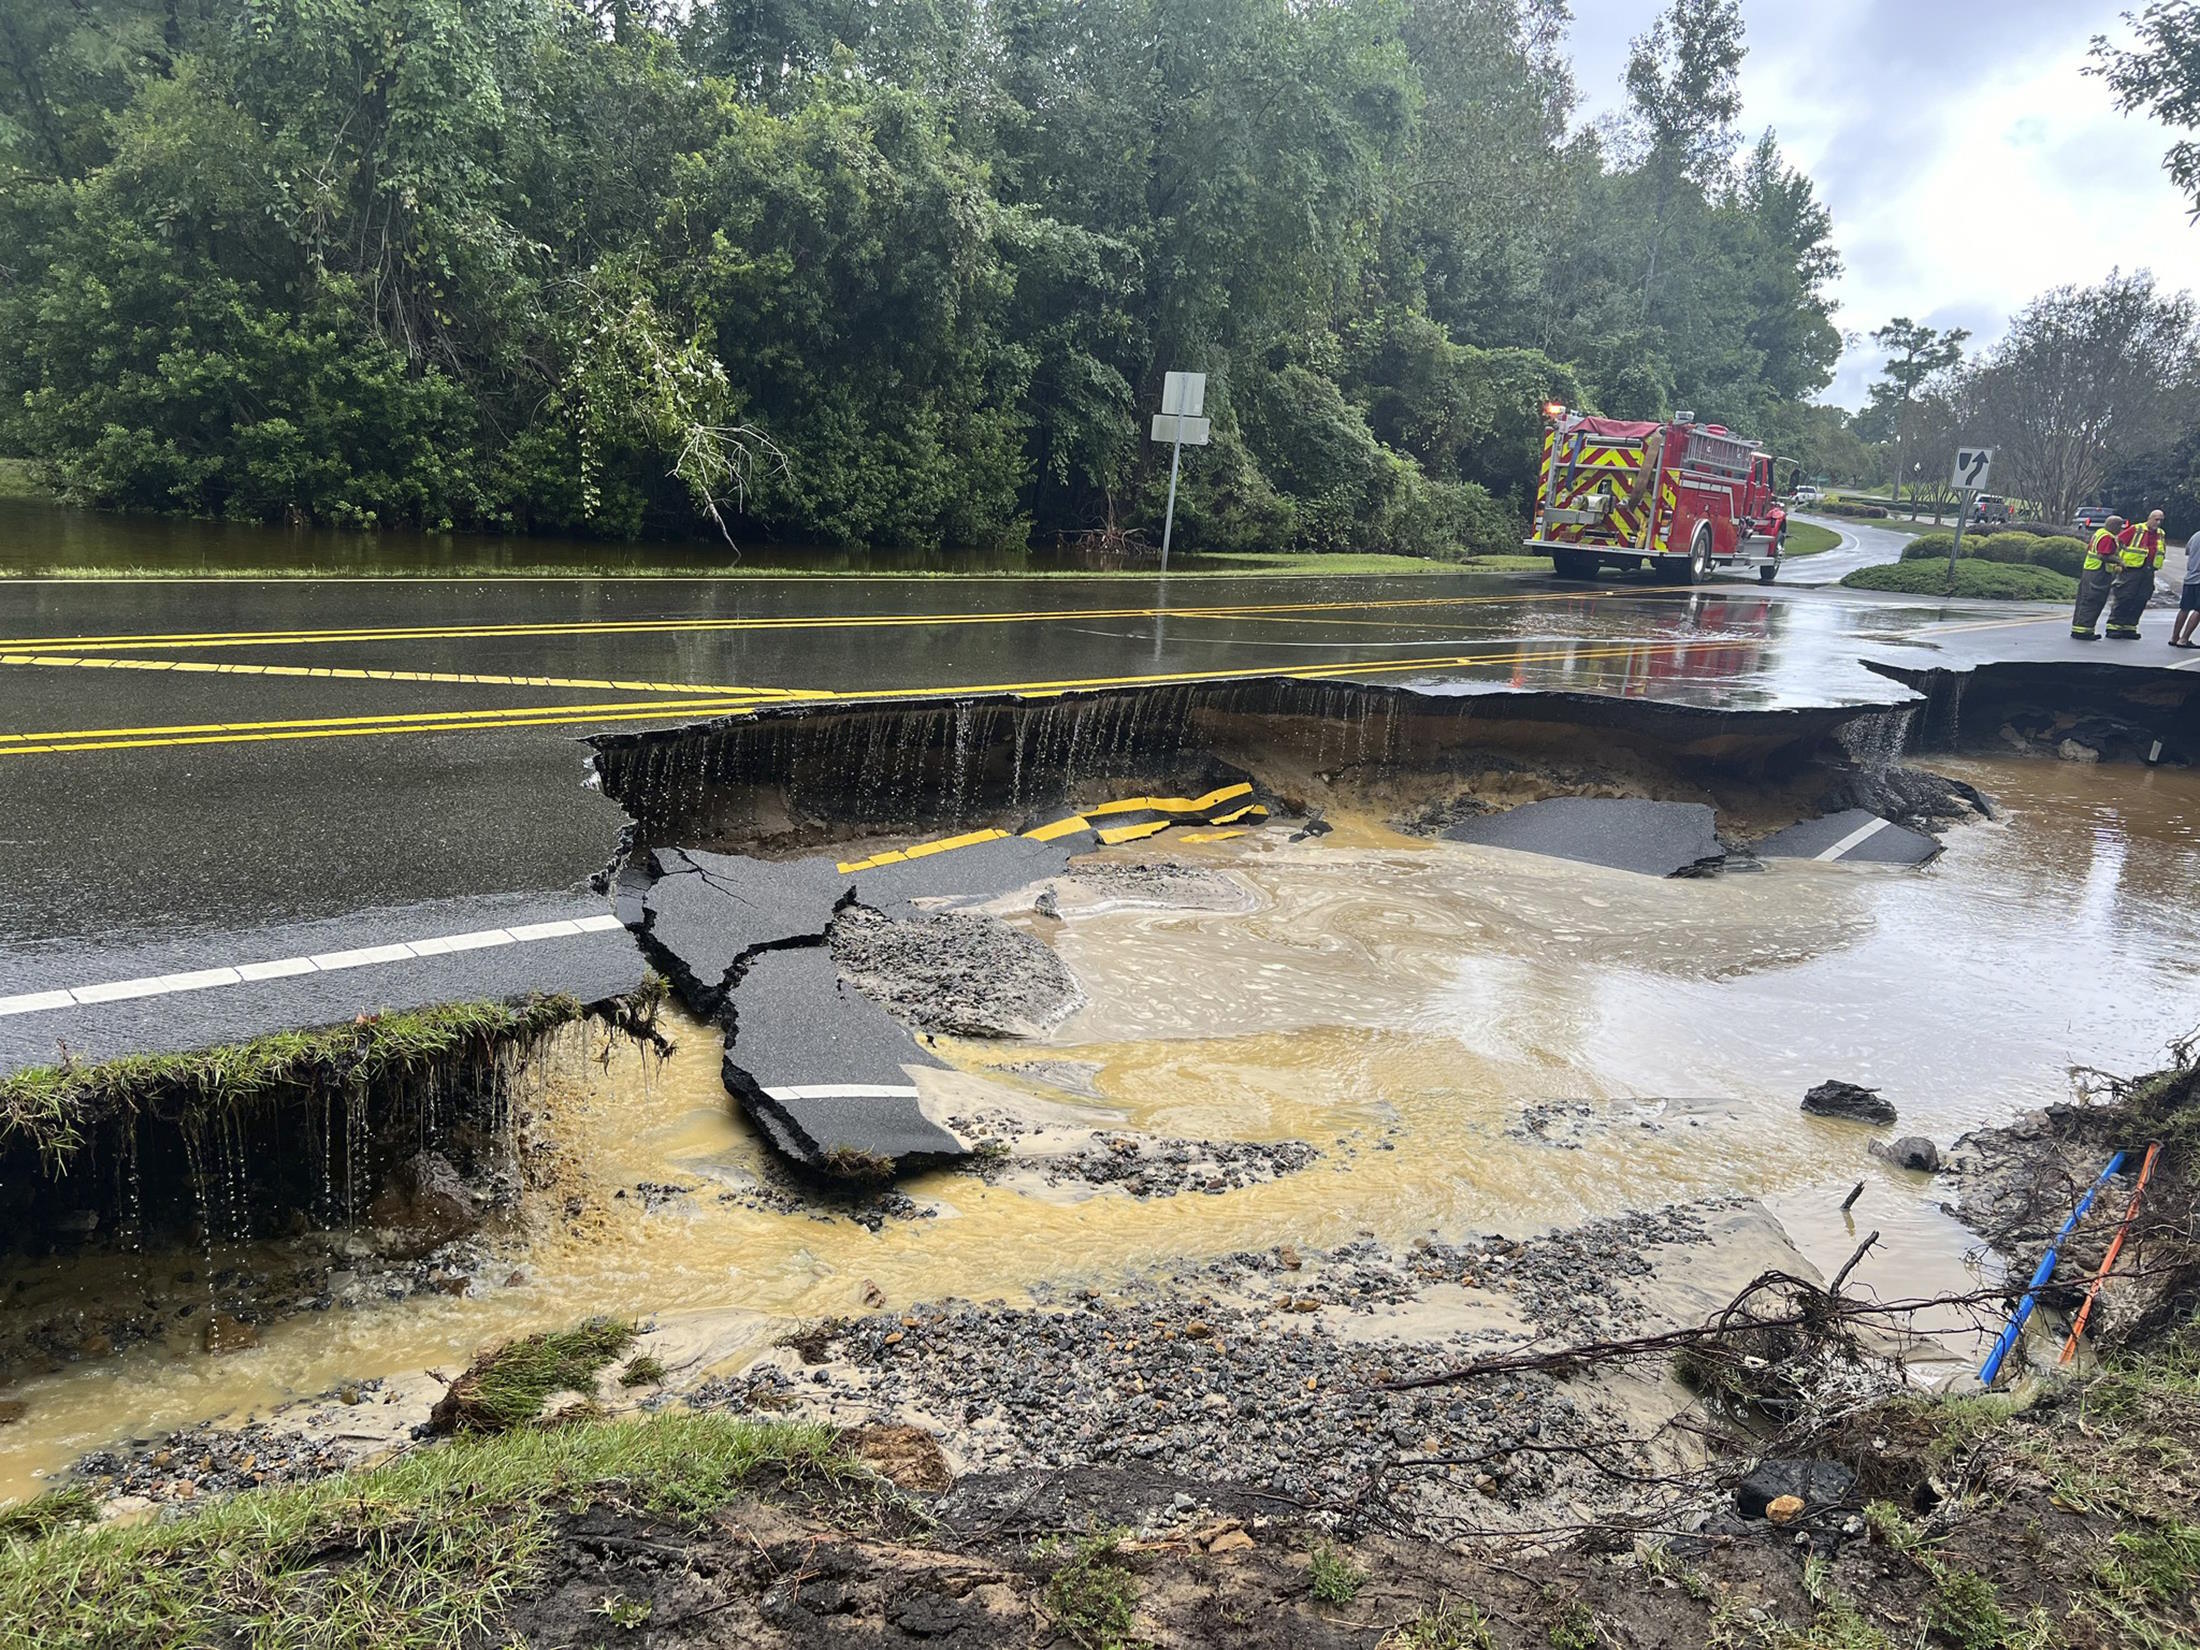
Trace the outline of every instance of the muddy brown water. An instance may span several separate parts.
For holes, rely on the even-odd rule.
[[[485,1342],[603,1311],[655,1316],[669,1361],[695,1371],[743,1360],[803,1318],[859,1310],[868,1285],[895,1305],[947,1296],[1020,1299],[1045,1284],[1108,1284],[1145,1269],[1286,1241],[1313,1250],[1354,1237],[1548,1229],[1624,1208],[1731,1192],[1765,1199],[1809,1258],[1830,1272],[1869,1228],[1884,1235],[1858,1279],[1890,1297],[1969,1285],[1971,1237],[1938,1207],[1949,1189],[1868,1157],[1869,1131],[1798,1115],[1800,1092],[1828,1075],[1881,1086],[1903,1113],[1899,1129],[1939,1140],[2067,1094],[2069,1066],[2140,1070],[2198,1019],[2190,987],[2200,855],[2200,776],[2009,759],[1941,764],[1996,796],[2005,817],[1954,831],[1943,859],[1921,872],[1806,863],[1704,881],[1661,881],[1486,849],[1413,842],[1366,823],[1296,846],[1275,832],[1197,846],[1165,838],[1141,850],[1231,878],[1238,909],[1155,907],[1068,888],[1059,924],[1018,915],[1059,948],[1091,1002],[1040,1045],[941,1045],[959,1069],[919,1076],[943,1115],[1020,1098],[1080,1121],[1176,1138],[1307,1139],[1325,1154],[1311,1169],[1238,1191],[1148,1199],[941,1172],[906,1185],[931,1217],[866,1226],[742,1202],[770,1165],[720,1087],[715,1034],[690,1022],[662,1064],[574,1035],[544,1068],[558,1142],[581,1176],[498,1240],[508,1252],[463,1299],[439,1294],[271,1320],[252,1349],[208,1356],[184,1317],[169,1341],[71,1363],[13,1386],[24,1415],[0,1432],[0,1497],[27,1494],[85,1450],[384,1376],[410,1405]],[[22,1265],[5,1312],[49,1316],[129,1291],[205,1310],[207,1256],[170,1254]],[[1091,1064],[1095,1100],[994,1068],[1034,1057]],[[695,1188],[652,1213],[631,1189],[645,1181]],[[281,1246],[213,1255],[214,1266],[281,1263]],[[389,1436],[372,1402],[355,1412],[355,1443]],[[1541,1135],[1522,1132],[1523,1107],[1544,1107]],[[1868,1186],[1851,1217],[1837,1207],[1855,1180]]]

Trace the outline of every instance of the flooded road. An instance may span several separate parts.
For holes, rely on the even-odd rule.
[[[1276,833],[1193,847],[1164,838],[1146,852],[1228,875],[1245,894],[1241,911],[1066,900],[1059,925],[1023,916],[1076,970],[1090,1002],[1042,1043],[940,1045],[958,1069],[918,1077],[940,1115],[1020,1098],[1060,1119],[1174,1139],[1305,1140],[1323,1156],[1267,1184],[1161,1198],[943,1172],[905,1183],[923,1214],[869,1228],[841,1214],[774,1203],[776,1175],[721,1088],[716,1035],[691,1023],[667,1063],[576,1039],[546,1068],[548,1129],[568,1170],[462,1298],[440,1293],[274,1319],[253,1348],[213,1357],[190,1335],[68,1363],[10,1386],[23,1418],[0,1430],[0,1496],[25,1493],[87,1448],[377,1377],[413,1393],[493,1339],[602,1312],[654,1314],[691,1373],[764,1347],[794,1320],[859,1310],[870,1287],[892,1306],[947,1296],[1023,1298],[1052,1286],[1109,1285],[1145,1268],[1287,1241],[1312,1251],[1356,1237],[1542,1230],[1614,1210],[1730,1193],[1767,1199],[1810,1259],[1829,1271],[1873,1227],[1885,1238],[1858,1276],[1888,1297],[1965,1285],[1967,1237],[1938,1210],[1934,1187],[1866,1155],[1867,1130],[1798,1115],[1800,1092],[1829,1076],[1882,1086],[1910,1131],[1947,1143],[1961,1130],[2064,1095],[2069,1064],[2140,1070],[2191,1023],[2192,890],[2200,882],[2200,778],[2013,759],[1944,765],[1993,794],[2005,817],[1953,831],[1944,857],[1919,873],[1810,863],[1702,880],[1661,881],[1492,850],[1397,839],[1372,823],[1299,845]],[[277,1251],[38,1264],[12,1278],[10,1313],[48,1315],[128,1287],[205,1311],[210,1270],[280,1262]],[[1092,1098],[1000,1065],[1044,1059],[1090,1067]],[[361,1438],[377,1436],[373,1395],[352,1413]],[[1850,1219],[1837,1206],[1857,1179],[1869,1184]]]

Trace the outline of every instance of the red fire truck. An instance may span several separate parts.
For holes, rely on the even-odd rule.
[[[1754,442],[1681,412],[1672,422],[1629,421],[1586,415],[1555,403],[1545,406],[1546,432],[1530,549],[1551,554],[1559,578],[1595,579],[1603,568],[1646,566],[1663,582],[1690,584],[1706,581],[1714,568],[1753,569],[1764,584],[1778,577],[1787,512],[1774,496],[1773,457]]]

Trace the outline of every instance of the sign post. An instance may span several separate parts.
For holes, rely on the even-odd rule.
[[[1952,592],[1967,518],[1977,496],[1987,485],[1994,450],[1990,448],[1959,448],[1952,476],[1952,485],[1961,495],[1955,532],[1951,548],[1949,567],[1950,588]]]
[[[1206,374],[1171,371],[1165,374],[1161,412],[1153,419],[1151,439],[1172,443],[1172,465],[1161,552],[1161,571],[1165,576],[1173,529],[1173,521],[1183,445],[1208,445],[1211,431],[1210,422],[1203,415]]]

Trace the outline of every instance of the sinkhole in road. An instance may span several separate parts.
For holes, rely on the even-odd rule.
[[[1060,873],[950,914],[993,922],[1058,957],[1082,999],[1054,1022],[992,1039],[934,1029],[892,992],[933,1062],[908,1074],[927,1114],[982,1150],[883,1187],[826,1185],[796,1173],[727,1101],[717,1025],[668,1008],[670,1052],[579,1022],[545,1034],[500,1094],[510,1180],[472,1231],[424,1254],[392,1253],[370,1220],[294,1205],[283,1220],[113,1248],[78,1236],[9,1258],[0,1355],[0,1494],[25,1493],[87,1449],[281,1405],[281,1427],[353,1453],[395,1444],[479,1345],[599,1312],[651,1315],[678,1382],[744,1366],[804,1320],[951,1297],[1029,1299],[1285,1242],[1309,1257],[1356,1240],[1547,1230],[1638,1207],[1719,1196],[1763,1199],[1806,1255],[1830,1271],[1867,1225],[1887,1234],[1859,1278],[1905,1295],[1967,1282],[1965,1233],[1939,1209],[1948,1189],[1870,1158],[1864,1130],[1796,1114],[1800,1092],[1827,1075],[1880,1085],[1903,1111],[1902,1129],[1939,1139],[2063,1096],[2070,1063],[2142,1069],[2183,1024],[2200,789],[2189,774],[2007,758],[1939,764],[1995,799],[1997,816],[1948,828],[1945,853],[1924,871],[1813,863],[1676,881],[1432,837],[1445,818],[1566,790],[1708,802],[1738,836],[1792,820],[1833,769],[1892,754],[1900,722],[1855,715],[1761,729],[1643,714],[1608,741],[1571,712],[1538,719],[1293,685],[1272,697],[1183,694],[1171,709],[1054,708],[1052,725],[956,706],[696,730],[626,747],[606,773],[650,841],[787,856],[857,853],[934,832],[1248,773],[1274,814],[1242,835],[1180,829],[1084,855]],[[214,1180],[265,1185],[250,1138],[207,1145]],[[813,738],[871,802],[835,807]],[[1870,1184],[1851,1221],[1837,1207],[1857,1179]]]

